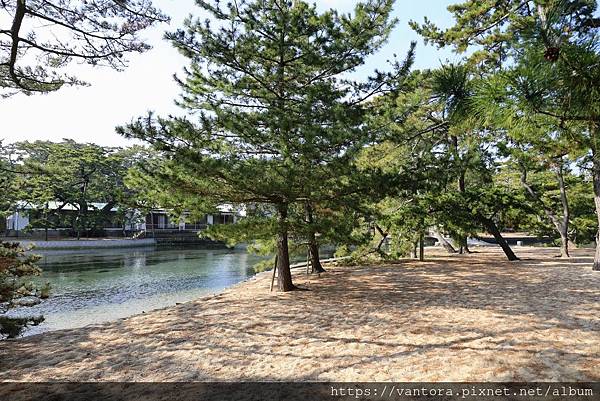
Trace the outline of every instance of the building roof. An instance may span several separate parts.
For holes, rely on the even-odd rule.
[[[62,202],[56,201],[51,201],[47,203],[48,210],[55,210],[59,209],[67,211],[75,211],[79,210],[77,207],[69,203],[66,204]],[[18,201],[17,204],[17,209],[24,210],[42,209],[45,207],[42,205],[36,205],[32,203],[24,201]],[[108,204],[106,203],[93,202],[88,204],[88,208],[99,210],[104,208]],[[115,212],[118,210],[115,206],[109,211]]]
[[[246,206],[242,205],[235,206],[230,204],[222,204],[215,207],[219,213],[230,214],[235,214],[242,217],[246,217]],[[154,213],[170,213],[167,209],[158,208],[153,210]]]
[[[217,210],[221,213],[227,213],[236,214],[243,217],[246,216],[246,209],[244,205],[235,206],[231,204],[223,204],[217,206]],[[77,207],[71,204],[65,204],[59,201],[50,201],[48,204],[48,210],[55,210],[59,209],[67,211],[75,211],[79,210]],[[24,201],[19,201],[17,204],[17,209],[22,210],[44,209],[44,205],[36,205],[32,203]],[[106,203],[93,202],[88,204],[88,208],[98,210],[102,209],[108,204]],[[155,209],[155,212],[159,212],[167,213],[167,210],[163,209]],[[118,211],[118,208],[114,207],[110,210],[114,212]]]

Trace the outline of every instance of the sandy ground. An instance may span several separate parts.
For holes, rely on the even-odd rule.
[[[308,277],[298,272],[294,280],[312,291],[285,293],[269,293],[269,273],[230,289],[219,295],[105,324],[78,329],[61,331],[0,343],[0,381],[202,381],[225,380],[255,381],[292,380],[347,381],[600,381],[600,272],[591,272],[591,252],[577,250],[569,261],[552,257],[557,250],[516,247],[522,261],[510,263],[505,261],[497,249],[478,249],[474,255],[440,255],[425,262],[407,261],[382,266],[362,267],[334,267],[319,277]]]

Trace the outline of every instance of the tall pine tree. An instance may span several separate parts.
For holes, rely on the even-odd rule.
[[[314,6],[301,1],[272,0],[234,1],[225,6],[217,1],[198,1],[198,5],[211,16],[205,22],[189,18],[184,29],[168,34],[168,38],[191,62],[180,82],[183,92],[179,104],[199,117],[197,123],[187,119],[141,119],[120,132],[148,141],[165,155],[166,162],[155,176],[174,196],[199,197],[214,205],[221,202],[270,205],[276,222],[278,285],[281,292],[295,289],[290,272],[288,242],[290,211],[294,205],[312,205],[349,196],[361,189],[353,186],[353,155],[373,138],[373,131],[364,127],[365,102],[371,97],[388,89],[389,78],[398,77],[377,72],[373,78],[362,83],[351,80],[349,75],[385,42],[395,22],[390,17],[393,0],[372,0],[357,4],[353,15],[340,15],[334,10],[319,14]],[[397,76],[406,74],[412,58],[412,50],[405,63],[396,65]]]

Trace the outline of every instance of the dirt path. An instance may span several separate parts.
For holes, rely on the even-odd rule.
[[[336,267],[320,277],[307,278],[299,272],[294,280],[312,291],[278,294],[268,292],[270,277],[266,274],[228,290],[220,295],[98,326],[48,333],[19,340],[0,342],[0,380],[40,381],[57,380],[82,381],[306,380],[359,381],[600,381],[600,273],[591,271],[591,252],[577,250],[569,261],[553,258],[555,249],[516,248],[523,261],[508,263],[497,249],[480,249],[473,255],[440,256],[423,263],[409,261],[377,267]]]

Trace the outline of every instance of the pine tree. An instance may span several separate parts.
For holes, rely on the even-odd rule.
[[[553,126],[542,126],[543,119],[538,119],[536,125],[530,125],[520,118],[521,124],[512,125],[507,122],[500,122],[501,126],[509,127],[506,143],[502,144],[501,155],[509,158],[510,164],[519,174],[519,181],[533,207],[534,212],[541,215],[549,221],[560,238],[561,257],[569,257],[569,227],[571,218],[566,178],[569,174],[569,170],[572,164],[569,156],[570,152],[573,158],[577,155],[565,141],[565,135],[559,132],[552,131]],[[557,187],[558,203],[548,201],[545,188]],[[541,179],[541,185],[535,185]]]
[[[389,76],[379,72],[369,82],[357,83],[348,76],[385,42],[395,21],[390,19],[393,0],[373,0],[358,4],[353,15],[339,15],[334,9],[319,15],[314,7],[302,1],[258,0],[232,2],[225,6],[218,2],[198,1],[198,5],[211,16],[206,22],[189,18],[184,29],[166,36],[191,62],[184,78],[179,80],[184,92],[178,104],[198,116],[198,123],[186,119],[142,119],[120,132],[148,141],[165,154],[166,162],[154,176],[177,197],[204,199],[206,203],[269,204],[272,210],[277,241],[278,283],[280,291],[294,290],[289,267],[288,238],[292,222],[290,215],[294,205],[314,205],[335,200],[339,201],[362,189],[353,186],[353,155],[373,138],[373,132],[364,128],[365,103],[372,96],[388,89]],[[397,66],[397,75],[406,74],[412,58],[412,52],[405,63]]]
[[[453,235],[460,251],[468,252],[466,239],[470,235],[477,235],[482,229],[492,234],[510,261],[518,259],[500,232],[495,220],[502,211],[501,206],[510,204],[506,193],[492,183],[496,168],[493,151],[497,145],[495,137],[472,110],[471,101],[476,81],[470,69],[462,65],[447,65],[437,70],[415,73],[410,89],[397,94],[392,94],[382,100],[380,119],[387,122],[390,129],[389,142],[376,145],[371,150],[370,160],[380,159],[387,169],[395,170],[397,174],[404,176],[404,183],[393,196],[397,201],[386,200],[384,207],[389,210],[384,225],[406,233],[422,233],[429,228],[438,231],[442,228]],[[388,154],[384,157],[378,156],[378,153]],[[415,238],[409,238],[414,244]]]
[[[598,86],[598,66],[600,59],[597,35],[600,27],[600,19],[596,17],[598,4],[594,0],[506,1],[468,1],[448,7],[455,15],[456,24],[445,30],[438,29],[430,20],[421,25],[412,22],[413,27],[428,40],[440,46],[451,46],[458,52],[463,52],[470,48],[479,47],[470,57],[471,61],[485,67],[487,71],[496,71],[497,75],[489,78],[481,88],[478,104],[491,121],[503,120],[503,129],[515,131],[524,126],[522,119],[529,124],[527,132],[532,133],[531,126],[548,127],[542,137],[553,138],[551,149],[568,143],[565,155],[588,152],[595,177],[594,182],[599,227],[594,270],[600,270],[600,162],[598,140],[600,120]],[[563,200],[563,220],[555,219],[557,230],[565,237],[567,229],[568,201]],[[519,138],[522,144],[533,143],[541,137],[538,132],[530,138]],[[563,253],[568,251],[564,246],[569,239],[563,238]],[[548,150],[537,148],[542,153]]]
[[[441,47],[452,47],[459,55],[472,50],[468,57],[470,63],[486,70],[496,70],[502,67],[506,61],[519,53],[514,51],[525,41],[540,34],[540,28],[545,28],[554,21],[560,20],[562,25],[570,27],[570,33],[585,35],[600,27],[600,19],[595,16],[597,5],[596,0],[552,0],[548,1],[514,0],[468,0],[448,6],[448,11],[454,16],[455,24],[443,30],[426,17],[422,25],[415,21],[410,22],[411,27],[424,38],[426,42]],[[553,58],[558,48],[550,43],[544,52],[546,57]]]
[[[39,257],[34,255],[26,254],[25,250],[17,243],[11,243],[0,241],[0,336],[5,336],[10,338],[18,336],[27,325],[31,324],[35,325],[43,321],[43,317],[28,317],[18,318],[3,316],[7,311],[14,306],[13,301],[17,298],[31,296],[46,297],[48,288],[37,288],[30,282],[26,281],[27,277],[38,275],[42,272],[36,264]]]
[[[151,47],[138,37],[140,32],[156,23],[168,21],[168,18],[152,5],[151,0],[130,0],[126,1],[98,0],[79,1],[73,0],[9,0],[0,2],[0,11],[9,18],[3,18],[0,27],[0,96],[9,96],[16,93],[44,93],[57,90],[64,85],[80,85],[85,83],[80,80],[61,71],[73,60],[93,65],[105,65],[118,70],[126,67],[126,53],[143,52]]]

